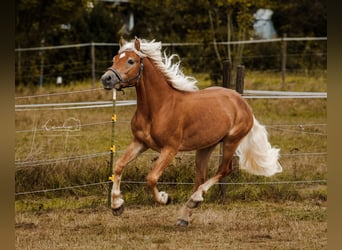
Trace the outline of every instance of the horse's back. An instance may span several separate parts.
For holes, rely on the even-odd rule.
[[[210,87],[193,93],[184,98],[180,107],[173,113],[183,117],[183,134],[184,138],[183,143],[183,148],[192,148],[193,142],[197,145],[203,144],[203,146],[215,144],[226,136],[231,136],[232,138],[238,138],[244,136],[251,128],[253,121],[253,115],[250,107],[243,97],[238,93],[236,91],[220,87]]]
[[[213,87],[208,87],[199,91],[200,92],[202,92],[206,94],[230,96],[228,97],[232,98],[243,99],[241,95],[237,92],[234,90],[227,88],[216,86],[211,86]]]
[[[229,112],[233,109],[233,110],[237,109],[241,112],[246,112],[246,114],[251,113],[250,107],[246,101],[239,93],[234,90],[226,88],[214,86],[215,87],[210,87],[194,92],[193,98],[194,102],[198,102],[197,104],[201,106],[216,106],[217,108],[221,108]]]
[[[229,118],[234,121],[235,126],[239,123],[244,123],[248,131],[253,121],[253,114],[251,108],[245,99],[239,93],[234,90],[226,88],[220,87],[210,87],[203,90],[207,96],[211,96],[214,101],[212,101],[212,105],[216,105],[218,106],[217,110],[222,109],[222,114],[227,113]]]

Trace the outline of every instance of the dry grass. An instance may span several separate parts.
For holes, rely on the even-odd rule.
[[[226,205],[206,204],[195,210],[192,221],[189,227],[183,228],[174,225],[177,218],[180,205],[160,206],[143,206],[127,207],[122,217],[113,217],[110,210],[104,206],[96,206],[96,208],[70,209],[42,209],[35,212],[17,212],[15,217],[16,235],[16,249],[108,249],[247,249],[321,249],[327,249],[327,239],[326,204],[317,204],[309,202],[286,202],[282,204],[266,202],[240,203],[241,202]]]

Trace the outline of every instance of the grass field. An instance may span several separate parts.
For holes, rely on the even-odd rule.
[[[52,209],[42,208],[35,211],[17,211],[16,218],[16,249],[83,249],[195,249],[280,249],[311,249],[327,249],[327,221],[326,204],[309,202],[292,202],[288,201],[283,203],[265,202],[236,202],[229,204],[205,204],[196,210],[190,225],[186,229],[175,226],[180,205],[158,206],[132,206],[127,208],[121,217],[113,217],[110,210],[106,207],[101,205],[91,208],[77,208],[82,200],[69,199],[67,208]]]
[[[21,249],[216,249],[313,249],[327,249],[327,233],[326,212],[327,188],[325,182],[313,184],[242,185],[215,186],[209,191],[202,206],[195,211],[194,219],[188,229],[174,227],[179,208],[190,197],[192,185],[159,185],[173,197],[172,205],[165,207],[156,206],[144,184],[123,183],[122,189],[127,208],[121,218],[113,217],[105,204],[109,185],[105,184],[43,193],[16,196],[16,248]],[[109,152],[112,108],[93,109],[21,111],[16,113],[16,145],[15,150],[16,170],[15,191],[20,192],[60,188],[108,181],[108,155],[82,158],[78,160],[62,160],[66,158]],[[271,143],[281,149],[283,173],[270,178],[253,176],[237,170],[223,181],[228,183],[327,180],[326,99],[260,99],[248,100],[258,120],[267,126]],[[34,103],[51,103],[93,101],[111,101],[112,93],[100,89],[75,94],[55,95],[17,99],[15,104]],[[179,154],[161,176],[160,182],[192,183],[194,175],[194,155]],[[326,72],[315,75],[306,75],[288,74],[285,91],[326,91]],[[115,128],[116,160],[131,140],[129,121],[136,107],[117,107],[118,121]],[[127,166],[122,180],[143,182],[157,154],[149,151]],[[245,89],[281,90],[280,76],[273,73],[246,72]],[[90,83],[81,83],[62,87],[48,86],[41,88],[17,87],[15,96],[43,95],[49,93],[81,91],[90,88]],[[68,119],[81,125],[79,130],[67,130],[59,129]],[[216,171],[219,158],[217,149],[209,164],[209,175]],[[128,89],[125,95],[118,94],[118,100],[135,98],[134,89]],[[205,75],[199,75],[201,89],[209,85]],[[50,159],[63,159],[48,163]]]

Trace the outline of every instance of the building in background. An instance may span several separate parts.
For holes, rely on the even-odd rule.
[[[273,14],[273,11],[269,9],[262,9],[262,8],[257,10],[257,12],[253,15],[255,19],[255,21],[253,25],[255,32],[255,34],[258,38],[267,39],[275,38],[277,35],[276,31],[273,25],[271,18]]]

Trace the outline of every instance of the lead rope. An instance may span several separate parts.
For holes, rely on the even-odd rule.
[[[116,151],[114,139],[115,139],[115,124],[117,119],[116,114],[116,90],[117,89],[113,88],[113,96],[112,103],[113,101],[112,116],[112,123],[111,140],[110,155],[110,159],[108,162],[108,172],[109,176],[108,179],[110,180],[108,188],[108,195],[107,206],[110,207],[111,207],[111,191],[113,184],[114,180],[113,167],[113,161],[114,155]]]

